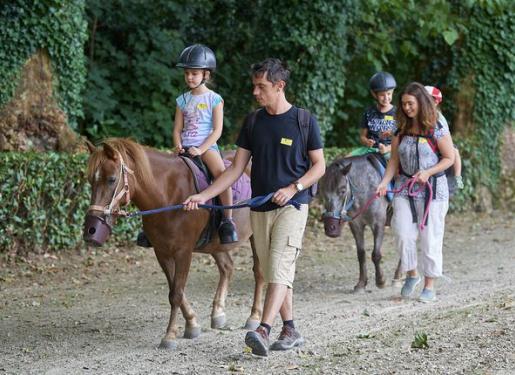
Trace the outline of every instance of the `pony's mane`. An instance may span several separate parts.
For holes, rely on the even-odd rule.
[[[130,139],[124,138],[108,138],[103,141],[102,144],[107,144],[120,153],[125,162],[133,171],[138,182],[144,186],[149,186],[154,184],[154,179],[148,158],[145,152],[144,147],[135,142]],[[99,147],[90,157],[87,170],[88,180],[93,182],[94,175],[100,165],[108,159],[103,148]]]
[[[324,184],[328,190],[333,190],[338,186],[338,182],[342,176],[341,171],[342,165],[344,165],[344,163],[343,159],[340,159],[333,162],[327,167],[324,180],[325,184]]]

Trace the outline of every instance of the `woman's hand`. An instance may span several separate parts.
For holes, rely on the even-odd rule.
[[[289,186],[282,188],[275,192],[274,197],[273,195],[272,202],[273,202],[281,206],[284,206],[297,192],[297,190],[293,184],[289,185]]]
[[[428,180],[430,176],[430,175],[427,171],[423,170],[419,171],[413,176],[416,180],[417,183],[421,184],[425,184]]]
[[[188,149],[188,153],[192,156],[201,156],[202,154],[201,150],[199,148],[195,147],[191,147]]]
[[[386,195],[388,183],[382,180],[376,189],[376,194],[381,197]]]
[[[183,209],[187,211],[199,209],[198,205],[200,204],[204,204],[207,199],[205,199],[201,193],[200,194],[196,194],[188,197],[183,203],[184,205]]]

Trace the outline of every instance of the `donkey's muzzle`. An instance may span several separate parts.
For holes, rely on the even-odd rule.
[[[83,237],[86,242],[95,246],[100,246],[104,244],[111,234],[112,229],[105,219],[98,216],[90,215],[86,215],[85,223],[84,228]]]
[[[340,236],[341,234],[341,221],[339,217],[324,215],[322,219],[324,226],[325,234],[329,237],[335,238]]]

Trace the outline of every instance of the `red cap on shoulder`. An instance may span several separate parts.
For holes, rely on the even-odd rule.
[[[443,97],[441,92],[437,87],[431,86],[425,86],[426,91],[433,97],[437,105],[438,105],[443,101]]]

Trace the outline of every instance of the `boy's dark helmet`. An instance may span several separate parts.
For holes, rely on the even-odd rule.
[[[216,70],[216,58],[214,52],[208,47],[204,45],[200,44],[194,44],[184,49],[179,56],[179,60],[175,67],[182,68],[201,69]]]
[[[378,72],[371,77],[369,81],[369,89],[375,92],[391,90],[396,88],[396,82],[394,76],[387,72]]]

